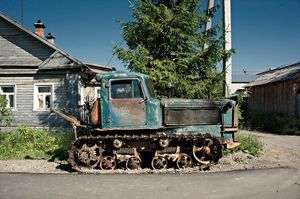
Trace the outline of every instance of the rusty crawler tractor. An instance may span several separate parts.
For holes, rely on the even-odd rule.
[[[163,169],[171,167],[182,168],[188,168],[197,165],[208,165],[216,163],[222,157],[222,147],[232,147],[238,144],[234,138],[237,131],[238,110],[236,101],[228,99],[214,100],[165,99],[161,100],[156,99],[152,83],[147,75],[129,72],[118,72],[114,71],[97,78],[97,82],[101,89],[99,98],[94,103],[90,113],[89,123],[84,122],[64,112],[53,109],[51,110],[69,121],[74,128],[76,138],[69,152],[68,160],[74,170],[80,171],[85,168],[112,170],[118,167],[129,169],[136,169],[149,166],[153,169]]]

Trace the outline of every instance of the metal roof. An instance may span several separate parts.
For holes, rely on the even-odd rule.
[[[144,78],[149,76],[148,75],[140,73],[135,72],[123,71],[113,71],[106,73],[101,77],[105,79],[108,78],[133,78],[140,77]]]
[[[298,62],[293,64],[281,66],[277,68],[273,69],[257,74],[258,76],[258,78],[254,81],[246,85],[246,87],[249,87],[262,85],[282,81],[295,79],[300,77],[300,62]]]
[[[248,83],[254,81],[257,77],[256,73],[258,72],[251,71],[247,71],[243,70],[244,71],[233,71],[232,76],[232,83]]]
[[[105,71],[114,71],[117,69],[114,67],[103,65],[93,63],[83,62],[83,63],[89,67],[91,69],[93,69]]]

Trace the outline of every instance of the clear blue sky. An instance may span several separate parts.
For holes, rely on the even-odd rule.
[[[78,59],[94,63],[106,65],[112,56],[113,52],[113,45],[122,42],[120,25],[116,22],[118,19],[126,21],[132,20],[128,0],[92,0],[88,1],[76,0],[24,0],[24,26],[34,31],[33,23],[40,19],[46,26],[46,35],[50,32],[56,37],[56,45]],[[233,71],[245,69],[249,71],[256,71],[260,72],[269,68],[292,63],[300,61],[300,0],[231,0],[232,14],[232,46],[236,49],[237,53],[233,56]],[[21,16],[22,0],[0,0],[0,10],[21,24]],[[109,64],[119,69],[124,70],[121,62],[115,56]]]

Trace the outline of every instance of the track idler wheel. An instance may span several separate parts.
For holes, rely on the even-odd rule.
[[[181,153],[177,159],[176,162],[176,166],[178,169],[182,169],[189,168],[193,167],[193,161],[191,157],[184,153]]]
[[[165,169],[168,167],[168,160],[163,156],[154,156],[152,159],[151,163],[152,169],[156,170]]]
[[[194,157],[199,163],[207,165],[208,164],[215,163],[221,158],[222,154],[222,148],[218,140],[214,138],[206,138],[206,139],[193,145],[192,153]]]
[[[102,148],[101,148],[95,144],[93,146],[89,146],[92,144],[88,143],[84,143],[79,150],[78,148],[77,151],[77,157],[80,163],[87,167],[88,168],[95,168],[99,163],[102,153]]]
[[[117,163],[114,157],[110,156],[104,156],[100,161],[99,165],[102,170],[114,170],[116,167]]]
[[[140,158],[133,156],[129,158],[128,158],[126,162],[126,169],[132,170],[141,168],[142,164],[142,162]]]

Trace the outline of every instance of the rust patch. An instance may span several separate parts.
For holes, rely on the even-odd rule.
[[[136,126],[145,125],[146,123],[146,110],[145,103],[142,99],[138,98],[136,99],[112,99],[111,102],[111,113],[110,113],[112,117],[112,126]]]
[[[94,128],[95,127],[100,127],[101,125],[101,107],[100,100],[99,98],[94,102],[93,107],[91,111],[91,122]]]

